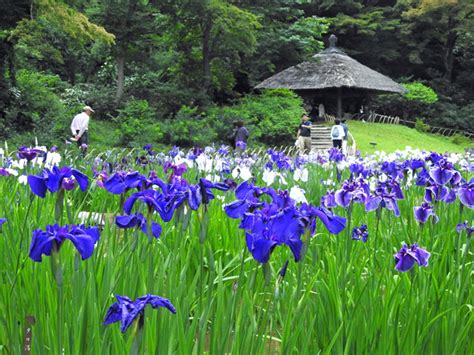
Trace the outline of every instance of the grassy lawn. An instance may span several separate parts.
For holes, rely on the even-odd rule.
[[[350,132],[354,137],[357,143],[357,147],[363,154],[372,153],[377,150],[382,150],[388,152],[392,152],[398,149],[403,149],[407,146],[427,150],[433,150],[439,152],[463,152],[465,148],[470,148],[474,147],[474,143],[459,145],[452,142],[450,138],[432,134],[422,133],[402,125],[394,125],[371,123],[356,121],[349,121],[348,123]],[[376,144],[375,149],[370,143],[375,142]]]
[[[444,152],[463,152],[465,148],[474,148],[474,142],[461,144],[456,144],[452,142],[452,138],[432,134],[422,133],[402,125],[392,125],[354,121],[348,122],[350,132],[355,138],[357,145],[362,154],[370,154],[378,150],[382,150],[388,152],[392,152],[398,149],[402,150],[407,146],[431,151]],[[90,127],[90,142],[92,148],[100,151],[104,151],[118,146],[118,137],[116,134],[117,124],[110,121],[91,120]],[[24,144],[30,145],[34,144],[30,135],[19,135],[8,142],[13,148]],[[166,150],[167,147],[162,146],[159,142],[152,142],[157,148],[159,146]],[[60,140],[56,143],[62,149],[64,146],[64,142]],[[375,148],[369,143],[376,142]],[[150,142],[142,142],[143,145]]]

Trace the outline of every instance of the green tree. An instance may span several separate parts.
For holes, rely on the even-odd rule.
[[[407,10],[402,14],[409,22],[406,27],[407,34],[410,35],[426,36],[423,46],[417,47],[412,47],[413,56],[420,58],[429,50],[431,57],[431,63],[438,61],[442,64],[442,73],[445,80],[451,83],[453,80],[453,76],[455,61],[455,52],[458,42],[465,33],[474,31],[474,3],[469,0],[422,0],[420,1],[408,1]]]
[[[238,3],[244,8],[258,16],[262,25],[257,34],[257,47],[255,53],[244,59],[240,74],[239,90],[248,91],[259,82],[277,72],[287,68],[309,58],[323,48],[322,36],[327,33],[329,24],[327,20],[314,14],[306,15],[302,7],[312,1],[309,0],[243,0]]]
[[[9,101],[9,88],[16,86],[16,80],[14,61],[15,54],[14,49],[14,42],[10,39],[11,32],[16,26],[19,21],[28,15],[30,11],[31,1],[29,0],[21,1],[9,0],[0,1],[0,116],[2,114]],[[9,75],[7,79],[7,71]]]
[[[144,57],[144,54],[150,54],[142,51],[146,49],[146,44],[149,43],[150,37],[156,33],[160,18],[158,10],[148,1],[140,0],[92,0],[88,14],[95,20],[104,26],[107,30],[115,35],[115,46],[113,51],[116,62],[117,74],[116,100],[120,100],[124,92],[125,78],[126,69],[128,60],[138,56]]]
[[[178,3],[168,4],[161,6],[162,11],[168,14],[171,20],[171,30],[175,39],[179,44],[177,49],[183,57],[181,64],[181,69],[184,75],[189,77],[193,70],[198,70],[198,76],[191,77],[192,85],[206,93],[212,95],[217,91],[230,91],[235,83],[236,68],[240,65],[242,58],[254,53],[257,44],[256,34],[260,26],[257,16],[225,0],[189,0]]]

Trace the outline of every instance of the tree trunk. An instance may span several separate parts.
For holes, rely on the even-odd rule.
[[[8,55],[7,57],[9,74],[10,80],[10,84],[12,87],[16,87],[17,82],[16,81],[16,76],[15,59],[15,55],[14,44],[8,41],[7,43],[6,41],[8,48]]]
[[[118,54],[117,61],[117,86],[116,97],[117,101],[120,100],[123,94],[124,90],[124,81],[125,77],[124,73],[125,65],[125,57],[123,52],[122,51]]]
[[[203,69],[203,89],[205,93],[209,94],[211,85],[211,69],[210,67],[211,57],[210,38],[212,26],[212,19],[209,17],[207,17],[204,24],[203,28],[202,41],[202,51],[203,63],[202,61]]]
[[[76,66],[76,62],[74,58],[67,58],[65,61],[66,69],[68,80],[69,81],[71,85],[75,85],[75,78],[76,72],[75,68]]]
[[[447,35],[445,46],[444,61],[445,72],[444,77],[449,83],[452,83],[453,77],[454,53],[453,53],[458,35],[456,30],[452,29],[454,26],[454,22],[452,18],[449,18],[448,25],[449,31]]]

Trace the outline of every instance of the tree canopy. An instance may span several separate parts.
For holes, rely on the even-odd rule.
[[[256,84],[278,72],[308,59],[322,49],[330,34],[335,33],[339,39],[338,43],[352,58],[403,83],[419,83],[431,88],[438,98],[420,109],[406,110],[404,105],[415,105],[413,100],[406,103],[387,97],[371,103],[384,114],[398,114],[403,111],[422,117],[427,121],[452,127],[469,128],[474,118],[474,88],[471,83],[474,79],[474,4],[468,0],[346,0],[342,1],[326,0],[168,0],[5,0],[0,3],[0,121],[5,136],[31,128],[36,118],[44,113],[33,100],[35,95],[27,96],[21,89],[27,82],[40,90],[41,75],[59,80],[49,89],[59,101],[65,116],[57,118],[64,121],[81,104],[87,103],[96,106],[98,119],[113,121],[119,116],[129,120],[131,108],[146,107],[147,122],[155,121],[166,129],[176,117],[190,116],[194,120],[203,119],[221,105],[240,105]]]

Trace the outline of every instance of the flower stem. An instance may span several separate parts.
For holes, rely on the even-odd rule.
[[[63,315],[64,297],[62,268],[60,264],[59,251],[59,247],[57,243],[53,241],[53,249],[51,255],[51,268],[57,287],[57,330],[58,350],[58,354],[63,354],[63,346],[62,344],[63,336],[62,332],[64,324]]]
[[[133,355],[138,355],[142,344],[143,335],[144,315],[145,314],[141,314],[139,317],[138,322],[131,349],[130,354]]]
[[[62,188],[60,188],[57,193],[57,197],[55,205],[55,222],[61,225],[62,218],[64,205],[64,189]]]
[[[268,262],[262,264],[262,268],[264,276],[264,280],[265,280],[264,286],[266,287],[270,284],[271,276],[271,270],[270,266]]]

